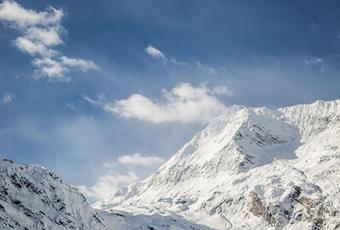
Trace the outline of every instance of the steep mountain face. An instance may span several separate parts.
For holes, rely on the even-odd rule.
[[[300,105],[274,110],[263,108],[231,107],[227,113],[216,119],[184,146],[153,175],[141,183],[135,184],[115,194],[111,200],[97,203],[95,207],[104,210],[127,210],[140,213],[174,212],[194,222],[218,229],[255,229],[287,229],[340,229],[340,100],[327,102],[319,101],[309,105]]]
[[[65,184],[53,173],[39,166],[22,165],[6,159],[0,159],[0,229],[36,229],[40,230],[45,229],[75,229],[80,230],[91,229],[120,230],[124,229],[135,230],[176,229],[190,229],[203,230],[208,228],[191,223],[176,215],[168,216],[162,215],[155,213],[151,215],[134,215],[121,211],[112,212],[108,213],[103,211],[95,210],[88,204],[85,198],[75,187]]]
[[[17,164],[9,160],[4,159],[0,161],[0,223],[1,229],[102,229],[104,225],[103,220],[87,203],[85,197],[74,188],[65,184],[54,174],[39,166],[30,166]]]

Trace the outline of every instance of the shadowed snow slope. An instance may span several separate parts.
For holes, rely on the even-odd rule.
[[[96,208],[104,210],[126,210],[137,213],[176,213],[194,222],[203,224],[216,229],[255,229],[292,229],[340,229],[340,100],[327,102],[319,101],[309,105],[300,105],[274,110],[263,108],[232,107],[224,114],[210,123],[206,128],[197,134],[154,174],[143,182],[135,184],[113,195],[112,199],[95,204]]]
[[[208,229],[191,223],[176,215],[169,216],[157,214],[143,215],[134,215],[121,211],[107,213],[103,211],[95,210],[88,204],[84,196],[75,188],[62,182],[56,175],[39,166],[31,166],[18,164],[6,159],[0,159],[0,229],[36,229],[40,230],[45,229],[53,230],[58,229],[97,230],[95,229],[112,230],[122,230],[126,229],[130,230],[175,229],[195,229],[199,230]]]

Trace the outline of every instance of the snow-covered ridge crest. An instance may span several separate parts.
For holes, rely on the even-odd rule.
[[[168,182],[178,183],[188,177],[207,177],[205,178],[215,177],[220,173],[228,171],[233,173],[247,170],[254,167],[267,163],[272,162],[274,158],[285,158],[289,159],[295,157],[292,148],[296,147],[299,136],[298,130],[294,127],[278,119],[278,112],[263,108],[232,107],[226,115],[221,116],[213,121],[204,129],[193,137],[194,138],[186,144],[164,165],[160,168],[153,178],[154,182],[158,178],[164,178]]]
[[[85,198],[77,189],[69,185],[64,184],[61,179],[51,172],[42,167],[34,165],[21,165],[6,159],[0,159],[0,214],[1,218],[0,225],[2,229],[73,229],[101,229],[105,226],[101,217],[90,207]]]
[[[55,174],[40,166],[19,164],[7,159],[0,159],[0,229],[35,229],[39,230],[46,229],[61,230],[66,229],[87,230],[123,230],[121,229],[136,230],[169,229],[185,229],[208,230],[209,228],[189,222],[177,215],[163,215],[156,213],[145,215],[134,213],[131,214],[123,211],[119,211],[107,212],[93,209],[87,202],[85,198],[75,187],[66,184]]]
[[[284,108],[277,110],[282,113],[288,123],[297,126],[302,136],[302,141],[306,141],[321,132],[325,129],[331,126],[336,126],[340,125],[340,100],[326,101],[319,100],[314,103],[298,105]]]
[[[152,210],[178,213],[191,220],[219,229],[253,229],[254,225],[261,229],[333,229],[340,228],[340,199],[339,195],[340,191],[340,100],[334,101],[318,101],[309,105],[299,105],[273,110],[265,108],[250,108],[238,106],[231,107],[227,112],[210,123],[207,127],[197,134],[154,174],[142,183],[132,185],[126,191],[115,195],[111,201],[99,203],[95,207],[107,210],[113,209],[131,209],[140,212],[148,212]]]

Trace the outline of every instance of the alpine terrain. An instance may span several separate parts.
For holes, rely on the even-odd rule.
[[[97,208],[109,211],[115,209],[141,213],[160,212],[176,213],[193,222],[198,223],[217,229],[340,229],[340,100],[334,101],[318,101],[309,105],[300,105],[273,110],[262,108],[232,107],[224,114],[210,123],[207,127],[197,134],[154,174],[141,183],[135,184],[115,194],[111,200],[97,203]]]
[[[127,229],[131,230],[144,229],[193,229],[202,230],[207,228],[190,223],[177,215],[171,216],[156,214],[146,216],[142,215],[129,214],[123,211],[107,212],[93,209],[87,202],[84,196],[74,187],[63,183],[62,180],[53,173],[39,166],[31,166],[18,164],[8,159],[2,159],[0,162],[0,230],[15,229],[33,229],[44,229],[48,230],[63,229],[91,230],[108,229],[118,230]]]
[[[299,229],[340,229],[340,100],[334,101],[318,101],[309,105],[298,105],[274,110],[266,108],[251,108],[239,106],[230,107],[226,112],[214,120],[204,129],[198,133],[155,173],[142,182],[134,184],[113,194],[111,199],[98,202],[91,207],[81,193],[74,187],[63,183],[56,175],[41,167],[23,165],[4,159],[0,161],[0,229],[147,229],[151,230],[170,229]]]

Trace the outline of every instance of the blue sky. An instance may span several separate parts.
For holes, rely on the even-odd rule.
[[[102,199],[118,187],[145,177],[167,159],[199,129],[230,105],[263,106],[274,108],[301,103],[309,103],[319,99],[328,100],[340,98],[339,62],[340,36],[340,4],[337,0],[266,1],[262,0],[242,1],[155,0],[145,1],[132,0],[80,1],[1,1],[0,9],[0,155],[20,162],[40,164],[54,171],[70,183],[83,185],[82,190],[92,199]]]

